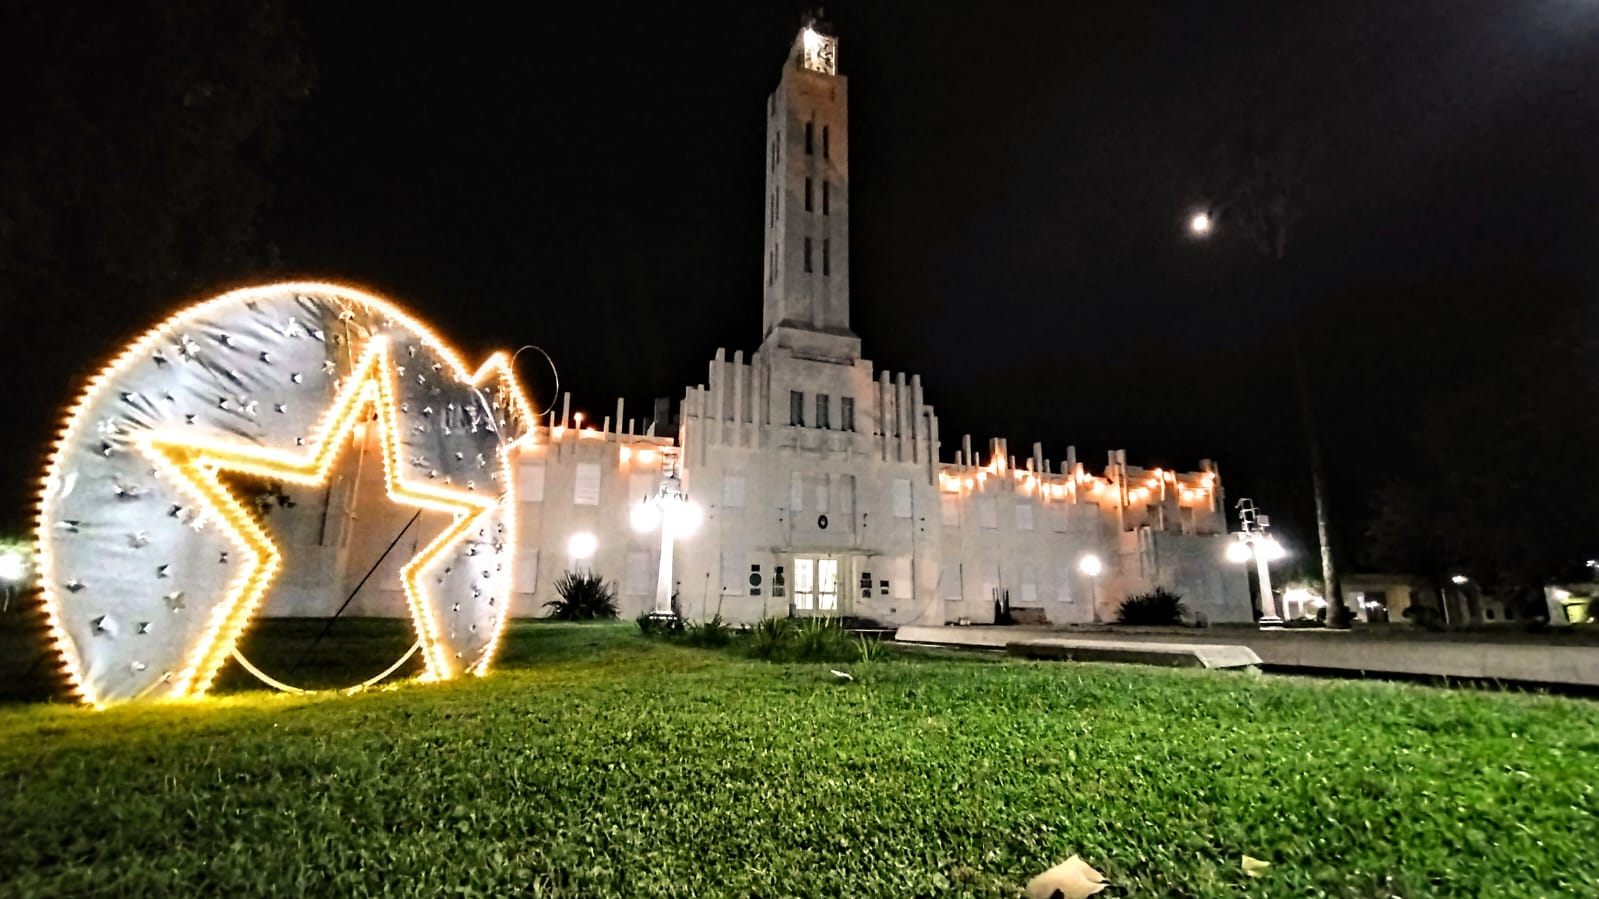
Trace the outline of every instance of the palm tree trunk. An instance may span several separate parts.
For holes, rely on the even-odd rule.
[[[1325,625],[1330,628],[1347,628],[1350,624],[1350,615],[1343,601],[1330,541],[1325,476],[1305,365],[1297,328],[1292,328],[1290,339],[1300,416],[1309,455],[1323,583],[1323,598],[1328,603]]]

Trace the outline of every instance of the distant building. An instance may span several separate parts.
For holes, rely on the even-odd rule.
[[[564,401],[519,459],[515,614],[538,614],[562,571],[591,568],[617,582],[624,616],[650,610],[656,596],[659,537],[630,527],[631,510],[660,483],[662,461],[676,455],[687,494],[704,510],[701,528],[676,544],[671,577],[682,613],[747,622],[769,615],[851,615],[890,624],[993,621],[1004,616],[1061,623],[1112,619],[1125,596],[1162,586],[1181,594],[1190,611],[1212,622],[1249,622],[1253,617],[1244,569],[1223,562],[1226,528],[1221,480],[1213,463],[1187,473],[1129,466],[1122,451],[1111,452],[1106,468],[1091,473],[1070,449],[1064,460],[1045,460],[1038,443],[1018,458],[998,439],[979,452],[966,437],[953,453],[944,453],[938,420],[918,376],[876,371],[849,324],[850,195],[847,79],[838,73],[837,39],[812,22],[797,37],[767,106],[762,342],[753,353],[717,351],[704,383],[686,388],[675,436],[656,409],[651,425],[624,418],[624,404],[599,422],[578,423]],[[593,558],[572,559],[569,543],[574,534],[594,535]],[[1104,564],[1099,578],[1085,575],[1081,561],[1092,554]]]

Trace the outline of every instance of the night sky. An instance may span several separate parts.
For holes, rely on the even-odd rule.
[[[921,373],[950,460],[964,432],[980,447],[1000,435],[1021,458],[1036,439],[1058,461],[1070,443],[1096,469],[1110,448],[1127,448],[1130,463],[1194,468],[1203,456],[1218,459],[1230,497],[1252,496],[1306,549],[1311,503],[1284,333],[1293,326],[1303,335],[1340,526],[1356,530],[1367,490],[1412,459],[1410,423],[1431,398],[1472,373],[1504,364],[1508,342],[1599,302],[1599,6],[1582,0],[1270,2],[1210,3],[843,3],[828,6],[850,88],[853,326],[878,369]],[[637,415],[654,396],[680,398],[718,348],[754,350],[760,339],[764,107],[805,6],[738,2],[627,7],[588,3],[556,13],[434,6],[413,14],[392,3],[294,3],[318,80],[288,122],[283,149],[267,171],[276,195],[261,230],[292,273],[362,283],[407,305],[474,354],[532,343],[548,348],[577,407],[597,419],[622,395]],[[1217,150],[1257,121],[1314,129],[1328,144],[1317,190],[1289,252],[1289,295],[1262,293],[1262,259],[1235,233],[1196,243],[1183,226],[1217,183]],[[45,397],[30,397],[8,441],[17,491],[30,490],[48,415]],[[104,351],[135,335],[168,309],[127,309],[125,335],[102,335]],[[80,371],[61,360],[37,380],[66,386]],[[547,400],[550,380],[529,364],[528,386]]]

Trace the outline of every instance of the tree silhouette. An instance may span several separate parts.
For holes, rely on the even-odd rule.
[[[288,113],[309,92],[314,71],[302,55],[300,33],[280,0],[225,5],[201,0],[137,0],[86,7],[52,0],[15,0],[0,6],[0,82],[7,93],[5,128],[0,128],[0,355],[14,362],[9,387],[31,401],[16,406],[0,446],[7,458],[28,460],[45,441],[49,421],[85,375],[133,333],[176,303],[277,268],[276,253],[258,237],[257,224],[272,195],[268,169]],[[26,509],[19,477],[0,492],[0,527],[18,525]]]
[[[1328,603],[1327,627],[1348,627],[1350,613],[1344,605],[1331,540],[1331,525],[1325,473],[1298,323],[1303,311],[1296,302],[1286,273],[1289,247],[1318,184],[1317,177],[1326,153],[1324,139],[1306,128],[1258,123],[1223,148],[1217,170],[1221,176],[1214,218],[1232,221],[1270,264],[1264,281],[1262,318],[1284,322],[1294,371],[1296,392],[1311,474],[1322,575],[1322,591]]]

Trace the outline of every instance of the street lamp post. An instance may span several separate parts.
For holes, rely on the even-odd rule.
[[[639,533],[659,529],[661,539],[655,605],[650,614],[651,618],[678,618],[680,613],[672,605],[673,556],[675,539],[693,534],[700,522],[700,511],[683,490],[675,454],[663,453],[663,474],[655,492],[643,498],[632,511],[632,524]]]
[[[1269,535],[1269,517],[1260,513],[1251,499],[1243,498],[1238,503],[1241,530],[1235,533],[1236,541],[1228,546],[1227,559],[1236,563],[1247,563],[1251,558],[1255,561],[1261,597],[1262,614],[1259,624],[1262,628],[1280,626],[1284,620],[1278,615],[1270,579],[1269,562],[1283,558],[1287,553],[1278,541]],[[1328,603],[1339,600],[1328,598]]]
[[[1100,623],[1100,617],[1097,602],[1097,579],[1102,571],[1102,563],[1098,556],[1093,554],[1087,554],[1082,557],[1079,563],[1079,570],[1089,578],[1091,589],[1091,608],[1092,622],[1096,624]]]
[[[0,611],[7,611],[16,586],[26,580],[28,573],[28,558],[23,552],[17,549],[8,548],[0,551],[0,584],[4,589],[3,604],[0,604]]]

